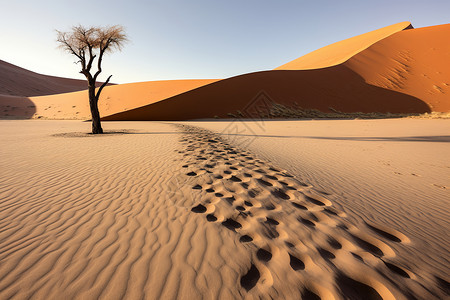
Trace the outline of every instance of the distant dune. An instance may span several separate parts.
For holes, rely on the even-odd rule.
[[[268,109],[276,104],[298,109],[315,109],[324,112],[340,111],[345,112],[415,113],[446,112],[450,110],[449,88],[450,84],[450,44],[447,39],[450,34],[450,24],[414,29],[409,22],[402,22],[327,46],[270,71],[251,73],[220,80],[181,80],[149,82],[119,85],[105,88],[100,99],[100,112],[104,120],[183,120],[207,118],[227,118],[241,114],[248,117],[247,111],[262,104]],[[89,119],[89,112],[86,91],[49,96],[13,98],[0,95],[0,115],[8,117],[63,119]]]
[[[0,94],[18,96],[37,96],[66,93],[83,90],[87,89],[87,84],[85,80],[72,79],[45,75],[39,74],[22,68],[4,61],[0,60]]]

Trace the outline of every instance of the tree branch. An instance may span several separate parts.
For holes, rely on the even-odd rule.
[[[100,94],[105,86],[108,84],[112,76],[113,75],[110,75],[105,82],[101,85],[96,94],[96,101],[98,102]]]
[[[84,49],[80,49],[80,54],[79,54],[81,58],[80,61],[81,61],[82,69],[81,73],[83,73],[86,69],[86,62],[85,53]]]
[[[103,56],[109,45],[109,38],[103,47],[102,48],[103,41],[100,41],[100,52],[97,64],[97,69],[98,69],[94,76],[94,78],[95,82],[97,78],[102,71],[101,65]]]
[[[89,60],[88,64],[86,68],[87,71],[91,71],[90,70],[92,66],[92,64],[96,56],[97,55],[93,54],[92,47],[92,45],[90,45],[88,46],[89,54]]]

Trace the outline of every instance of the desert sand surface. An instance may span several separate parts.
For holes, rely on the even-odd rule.
[[[104,122],[104,128],[109,134],[98,136],[88,135],[90,123],[77,121],[3,120],[0,124],[0,299],[271,299],[361,299],[430,299],[448,298],[449,265],[449,160],[449,120],[314,121],[222,122]],[[236,139],[252,137],[250,142]]]
[[[328,67],[340,64],[344,62],[353,56],[369,47],[375,43],[400,31],[413,28],[411,22],[402,22],[395,24],[340,41],[316,50],[296,59],[274,69],[277,70],[296,70],[315,69]]]

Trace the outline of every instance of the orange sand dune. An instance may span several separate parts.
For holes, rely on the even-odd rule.
[[[295,71],[269,71],[247,74],[219,81],[168,99],[141,107],[105,117],[104,120],[181,120],[220,117],[229,117],[227,113],[235,113],[239,110],[244,112],[247,105],[252,106],[252,102],[263,89],[270,98],[268,104],[272,101],[286,105],[297,103],[304,108],[314,108],[329,112],[330,107],[341,111],[360,112],[429,112],[430,110],[427,104],[415,97],[373,86],[364,82],[363,78],[345,66],[337,66],[332,68],[315,70]]]
[[[277,70],[247,74],[223,80],[202,88],[166,100],[129,111],[110,116],[105,116],[104,120],[177,120],[201,118],[226,117],[228,113],[245,110],[262,90],[266,92],[271,101],[289,106],[297,105],[303,108],[327,111],[333,109],[345,112],[362,112],[421,113],[433,111],[450,111],[450,100],[448,94],[450,78],[450,43],[446,42],[450,32],[450,24],[417,29],[411,29],[398,32],[374,44],[341,64],[326,68],[310,70]],[[400,23],[387,28],[399,28],[400,24],[408,28],[407,23]],[[348,42],[348,50],[355,45]],[[387,33],[387,29],[381,31]]]
[[[121,85],[105,88],[100,100],[100,112],[104,120],[181,120],[220,117],[228,117],[232,114],[246,113],[248,109],[257,106],[253,101],[264,91],[264,105],[271,106],[275,103],[307,109],[316,109],[326,112],[337,110],[344,112],[419,113],[450,110],[449,90],[450,80],[450,43],[446,43],[450,30],[450,24],[416,29],[401,30],[407,28],[412,28],[407,21],[374,31],[327,47],[318,52],[325,55],[311,56],[310,62],[324,63],[331,50],[336,50],[336,62],[346,60],[345,62],[325,68],[305,70],[275,70],[246,74],[222,80],[189,80],[161,81]],[[86,92],[81,92],[41,97],[22,98],[15,106],[11,104],[12,98],[0,96],[0,115],[7,116],[59,119],[86,119],[90,117]],[[284,66],[299,66],[296,61]],[[344,55],[354,55],[348,58]]]
[[[450,24],[434,26],[402,31],[397,33],[382,40],[353,57],[344,64],[364,78],[367,83],[387,89],[396,91],[416,97],[428,104],[432,111],[446,112],[450,110]]]
[[[328,45],[278,67],[274,70],[294,70],[315,69],[333,66],[344,62],[356,54],[366,49],[370,46],[379,41],[400,31],[413,28],[410,22],[402,22],[379,29]]]
[[[39,74],[0,60],[0,94],[20,96],[36,96],[65,93],[87,89],[87,84],[85,80],[71,79]]]
[[[153,103],[216,81],[212,79],[206,80],[181,80],[159,81],[146,82],[109,86],[103,90],[99,103],[99,108],[102,115],[108,115],[121,112]],[[36,97],[21,97],[0,95],[0,115],[7,116],[43,118],[50,119],[90,119],[90,112],[87,91],[80,91],[71,93]]]

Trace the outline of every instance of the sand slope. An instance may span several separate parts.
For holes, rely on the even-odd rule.
[[[226,79],[191,92],[140,108],[110,116],[105,116],[104,120],[172,120],[220,117],[227,117],[228,113],[245,112],[250,107],[254,106],[254,101],[264,90],[267,105],[274,102],[289,106],[296,106],[306,109],[317,109],[330,112],[330,108],[345,112],[423,113],[433,111],[450,111],[450,99],[448,95],[450,61],[448,57],[450,52],[450,44],[446,43],[450,30],[450,25],[433,26],[425,28],[404,30],[397,32],[401,28],[408,28],[408,23],[400,23],[384,29],[375,34],[367,34],[366,39],[355,38],[339,45],[339,49],[348,49],[354,55],[341,64],[315,70],[280,70],[252,73]],[[354,51],[354,45],[365,40],[367,48]],[[331,53],[335,46],[326,49],[326,53]],[[293,64],[290,68],[295,69],[297,64]],[[385,37],[379,41],[374,36],[378,38]],[[176,107],[183,107],[181,111]]]
[[[238,110],[244,113],[262,104],[262,110],[268,110],[263,106],[271,106],[273,102],[280,103],[288,106],[297,104],[304,108],[312,108],[329,111],[330,107],[342,111],[361,112],[430,112],[428,105],[417,98],[397,92],[388,90],[367,84],[361,77],[351,70],[344,66],[337,66],[332,69],[325,69],[301,71],[267,71],[247,74],[219,81],[211,84],[159,102],[113,115],[103,117],[104,120],[183,120],[200,118],[229,117],[228,112],[237,115]]]
[[[37,96],[64,93],[83,90],[87,89],[87,84],[85,80],[71,79],[39,74],[0,60],[0,94],[6,95],[25,96]]]
[[[95,136],[75,132],[87,132],[90,124],[76,121],[31,121],[1,121],[0,169],[10,171],[0,173],[0,299],[27,299],[257,299],[284,298],[358,299],[362,295],[366,299],[442,299],[449,295],[444,289],[447,268],[444,261],[438,272],[427,266],[417,254],[417,242],[407,233],[386,222],[361,223],[377,213],[358,205],[341,208],[340,198],[306,182],[296,175],[253,153],[225,140],[218,134],[189,125],[175,125],[150,122],[108,123],[107,130],[121,130],[127,133]],[[398,210],[395,214],[408,218],[412,210]],[[420,211],[416,211],[416,222],[426,222]],[[436,256],[435,248],[427,248],[427,255]],[[384,198],[384,205],[391,207],[396,204]],[[448,207],[440,207],[440,214],[448,214]],[[439,228],[429,228],[428,233],[435,235]],[[448,263],[448,252],[440,254]],[[426,212],[438,208],[431,204]],[[281,121],[278,129],[286,127]]]
[[[315,69],[328,67],[340,64],[377,42],[400,31],[413,28],[410,22],[403,22],[392,25],[366,33],[344,40],[337,42],[314,51],[274,69],[276,70],[296,70]]]
[[[101,95],[99,102],[99,109],[102,115],[107,115],[114,114],[153,103],[198,87],[217,81],[212,79],[206,80],[181,80],[159,81],[125,84],[105,87]],[[87,91],[79,91],[70,93],[36,97],[23,97],[0,95],[0,115],[30,118],[61,119],[90,119],[90,112]]]
[[[450,44],[447,39],[450,34],[450,24],[435,26],[402,31],[380,41],[353,57],[344,64],[361,76],[369,84],[411,95],[427,103],[432,111],[445,112],[450,111]]]

